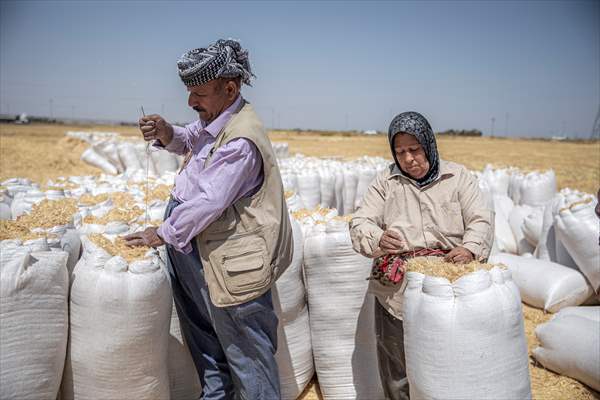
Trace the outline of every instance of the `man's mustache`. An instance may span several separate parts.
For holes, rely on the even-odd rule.
[[[194,110],[198,112],[204,112],[205,110],[199,107],[193,107]]]

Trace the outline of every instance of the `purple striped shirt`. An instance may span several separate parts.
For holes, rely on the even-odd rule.
[[[159,237],[185,254],[192,252],[191,241],[211,223],[219,217],[225,209],[241,198],[251,196],[257,192],[263,181],[262,156],[252,141],[242,138],[238,138],[230,141],[216,150],[209,165],[204,169],[205,161],[215,142],[217,136],[241,104],[243,98],[239,96],[233,104],[208,125],[199,120],[183,127],[173,126],[174,133],[172,141],[164,149],[177,154],[185,154],[192,148],[193,155],[184,170],[175,178],[175,185],[172,191],[173,196],[183,203],[174,209],[170,217],[163,222],[158,229]]]

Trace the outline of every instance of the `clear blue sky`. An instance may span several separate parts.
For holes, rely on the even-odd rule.
[[[225,2],[91,1],[53,2],[1,1],[0,6],[0,112],[51,115],[65,117],[136,121],[140,105],[173,121],[190,121],[196,116],[187,106],[186,90],[177,75],[175,60],[186,50],[207,45],[219,38],[237,38],[250,52],[251,62],[258,78],[242,92],[256,106],[267,126],[286,128],[385,130],[394,114],[412,109],[426,115],[436,130],[477,128],[490,135],[491,117],[495,117],[495,135],[505,135],[508,112],[508,136],[589,136],[600,105],[600,1],[360,2]]]

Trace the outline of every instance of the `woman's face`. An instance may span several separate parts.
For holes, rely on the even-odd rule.
[[[394,138],[394,149],[397,160],[402,170],[413,178],[418,179],[423,178],[427,173],[429,171],[430,165],[423,148],[421,145],[413,135],[399,133]]]

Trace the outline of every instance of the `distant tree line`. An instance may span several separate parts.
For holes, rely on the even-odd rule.
[[[482,136],[482,132],[481,131],[476,129],[466,130],[457,130],[452,129],[436,133],[439,135],[460,136]]]

